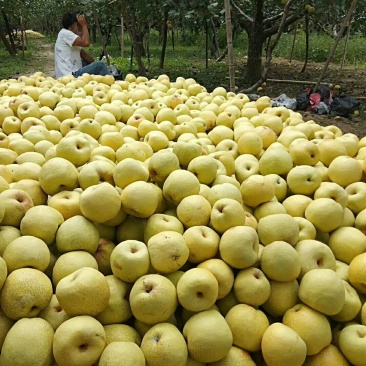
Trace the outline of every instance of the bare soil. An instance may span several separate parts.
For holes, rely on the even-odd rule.
[[[357,117],[345,118],[337,116],[335,117],[324,116],[308,112],[302,112],[305,120],[313,120],[323,126],[332,125],[336,125],[345,133],[353,133],[360,137],[366,136],[366,108],[364,104],[366,100],[366,68],[358,68],[346,65],[343,67],[335,64],[331,64],[328,69],[323,81],[334,85],[340,85],[342,92],[346,95],[361,99],[360,115]],[[325,64],[308,62],[305,72],[300,72],[303,67],[303,63],[298,61],[292,61],[291,64],[286,59],[276,58],[272,62],[271,68],[268,78],[282,80],[296,80],[317,82]],[[34,56],[27,66],[29,75],[37,71],[42,71],[47,76],[55,77],[54,60],[54,54],[53,45],[46,42],[42,39],[37,40],[39,44],[38,51]],[[295,98],[298,93],[305,89],[306,85],[296,84],[281,82],[267,82],[266,85],[260,93],[274,98],[284,93],[291,98]],[[14,75],[15,78],[20,75]]]
[[[345,133],[353,133],[360,137],[366,136],[366,109],[365,105],[366,99],[366,68],[358,68],[345,65],[342,69],[340,65],[331,64],[328,68],[323,81],[334,85],[339,85],[343,93],[348,96],[351,96],[361,101],[360,114],[358,117],[345,118],[338,116],[331,117],[308,112],[302,112],[305,121],[311,119],[323,126],[332,125],[336,125]],[[290,65],[287,59],[275,58],[272,63],[268,78],[269,79],[306,81],[317,82],[325,64],[319,63],[308,63],[304,73],[300,72],[303,67],[303,63],[294,60]],[[307,85],[276,82],[268,82],[261,93],[274,98],[284,93],[291,98],[295,98],[297,94],[305,89]],[[312,88],[314,85],[308,84]]]
[[[42,71],[46,77],[47,76],[55,77],[54,52],[53,45],[47,42],[42,38],[36,38],[37,47],[37,51],[31,58],[31,59],[26,61],[25,64],[27,68],[25,75],[31,75],[35,72]],[[12,76],[15,78],[21,76],[21,75],[17,74]]]

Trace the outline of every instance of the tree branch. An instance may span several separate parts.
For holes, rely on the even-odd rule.
[[[283,14],[283,12],[279,13],[273,16],[265,18],[263,21],[264,26],[265,25],[269,23],[273,23],[271,22],[276,21],[280,19],[281,19],[281,18]]]
[[[243,19],[242,20],[243,27],[247,30],[251,25],[253,23],[253,19],[243,12],[240,8],[236,3],[234,0],[231,0],[231,3],[233,7]]]
[[[303,12],[292,14],[291,16],[287,17],[286,18],[285,22],[284,27],[286,27],[292,24],[302,18],[306,15],[306,10],[303,11]],[[266,38],[271,36],[277,33],[278,29],[278,24],[276,24],[271,27],[266,29],[265,29],[264,33]],[[282,12],[282,18],[283,16],[284,12],[283,14]]]

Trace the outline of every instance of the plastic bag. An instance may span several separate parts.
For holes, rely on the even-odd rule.
[[[316,108],[314,110],[315,113],[320,114],[320,115],[329,114],[330,110],[329,106],[324,102],[320,102]]]
[[[337,115],[341,116],[348,117],[355,111],[360,107],[361,102],[352,97],[342,96],[334,96],[333,100],[330,106],[330,111],[332,115]]]
[[[120,80],[122,79],[122,75],[121,71],[117,69],[114,65],[111,64],[107,66],[110,76],[111,74],[116,80]]]
[[[279,106],[283,106],[289,109],[294,110],[297,108],[297,103],[296,99],[289,98],[286,94],[282,94],[276,98],[272,100],[272,106],[275,107]]]
[[[296,97],[297,109],[300,110],[304,111],[308,110],[308,108],[310,104],[310,93],[306,90],[297,95]]]
[[[324,84],[320,84],[318,88],[315,92],[321,95],[321,101],[329,105],[332,99],[332,92],[328,86]]]

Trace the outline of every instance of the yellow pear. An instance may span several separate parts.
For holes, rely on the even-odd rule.
[[[160,273],[171,273],[177,271],[185,264],[188,259],[189,254],[189,250],[182,234],[174,231],[163,231],[151,237],[147,243],[151,265],[154,269]]]
[[[298,297],[298,293],[299,285],[296,279],[291,281],[286,282],[282,282],[270,280],[270,286],[271,288],[270,295],[266,302],[261,306],[270,316],[276,317],[283,316],[287,310],[291,308],[296,305],[299,301]]]
[[[21,235],[20,231],[19,229],[12,226],[9,226],[4,225],[0,226],[0,255],[2,255],[6,247],[9,243],[15,239],[20,237]]]
[[[1,364],[5,366],[28,365],[34,364],[36,362],[43,365],[51,365],[53,358],[52,346],[53,342],[54,331],[50,324],[46,320],[39,318],[23,318],[16,322],[6,335],[2,349],[0,360]]]
[[[305,342],[301,338],[298,333],[289,327],[281,323],[275,322],[268,327],[265,332],[262,339],[261,349],[265,361],[268,366],[276,366],[285,365],[302,366],[306,358],[306,353],[307,351]]]
[[[84,250],[92,254],[95,253],[98,247],[99,239],[99,233],[94,223],[89,220],[83,216],[78,215],[70,218],[64,221],[60,226],[56,234],[56,245],[59,252],[62,253],[75,250]]]
[[[225,357],[229,352],[233,344],[233,336],[231,331],[223,316],[216,310],[206,310],[193,315],[186,323],[182,331],[187,343],[189,354],[195,360],[205,363],[215,362]]]
[[[104,325],[109,324],[113,324],[124,323],[129,320],[132,316],[132,314],[129,302],[127,299],[129,293],[132,286],[129,284],[124,282],[113,275],[109,275],[105,277],[109,286],[110,291],[110,295],[108,305],[103,311],[96,315],[96,319],[100,321]]]
[[[133,342],[140,346],[141,342],[141,337],[137,330],[131,326],[126,324],[112,324],[106,325],[104,327],[106,338],[106,343],[107,345],[113,342]]]
[[[55,332],[53,342],[53,354],[58,366],[76,366],[80,365],[91,366],[97,362],[103,351],[106,345],[105,336],[105,332],[103,327],[94,317],[83,315],[85,316],[76,316],[67,320],[60,325]]]
[[[250,352],[256,352],[260,350],[263,335],[269,324],[267,317],[262,311],[254,308],[254,307],[244,304],[239,304],[232,307],[226,315],[225,318],[233,334],[233,344],[241,348]]]
[[[204,268],[192,268],[185,272],[180,278],[177,284],[177,293],[179,302],[183,307],[185,309],[196,312],[206,310],[212,307],[217,300],[219,287],[218,286],[218,282],[215,276],[208,270]]]
[[[178,305],[176,288],[172,282],[164,276],[157,274],[147,274],[137,279],[132,288],[129,296],[132,313],[136,319],[147,324],[155,324],[167,321],[174,313]]]
[[[345,303],[345,289],[342,281],[335,271],[325,268],[319,268],[317,269],[312,269],[304,275],[300,282],[299,295],[300,300],[305,304],[326,315],[334,315],[340,312]]]
[[[87,315],[94,316],[103,311],[108,305],[110,297],[110,288],[104,275],[97,270],[90,267],[84,267],[63,278],[57,284],[55,293],[62,309],[70,316]]]
[[[262,270],[268,278],[277,281],[291,281],[295,279],[299,276],[301,269],[301,264],[300,257],[296,250],[291,245],[284,241],[275,241],[263,248],[260,259],[261,270]]]
[[[313,355],[318,353],[330,344],[332,339],[331,326],[326,316],[315,310],[303,304],[298,304],[286,311],[283,317],[282,323],[287,326],[295,330],[300,336],[305,343],[307,348],[307,355]]]
[[[186,170],[173,170],[169,175],[164,182],[163,188],[163,192],[164,196],[167,200],[177,206],[182,200],[184,198],[188,196],[198,194],[200,189],[200,183],[197,177],[193,173]]]
[[[48,245],[50,245],[55,241],[56,233],[59,227],[64,221],[64,219],[60,212],[53,208],[46,205],[39,205],[34,207],[33,207],[27,211],[20,224],[20,228],[22,235],[34,236],[44,241]]]
[[[43,319],[47,321],[52,327],[55,330],[65,321],[71,318],[61,307],[57,298],[55,294],[53,294],[51,300],[46,308],[42,310],[41,311],[38,315],[38,317]]]
[[[50,252],[48,247],[44,241],[34,236],[23,235],[9,243],[5,249],[2,257],[5,261],[9,273],[19,268],[30,267],[38,270],[42,272],[46,270],[50,262]]]
[[[152,184],[144,181],[136,181],[131,183],[122,190],[121,197],[122,209],[130,215],[141,218],[147,218],[153,214],[157,208],[159,203],[159,197],[158,193]]]
[[[249,267],[238,272],[235,278],[234,283],[234,293],[238,301],[241,303],[257,307],[265,303],[269,298],[271,290],[270,283],[261,270],[257,268],[253,267]]]
[[[308,356],[305,361],[304,366],[331,366],[335,365],[344,366],[350,366],[350,364],[342,353],[339,348],[332,344],[324,348],[318,353],[316,355]]]
[[[53,291],[50,279],[42,272],[36,269],[30,268],[21,268],[13,271],[7,278],[2,289],[0,300],[1,307],[5,314],[10,318],[16,320],[26,317],[31,318],[36,317],[40,311],[47,307],[51,299]]]
[[[146,365],[144,353],[142,351],[135,343],[131,342],[114,342],[107,345],[102,354],[99,360],[98,366],[107,366],[112,364],[116,366],[144,366]]]
[[[147,331],[142,340],[140,347],[148,364],[152,366],[158,366],[163,364],[167,366],[185,366],[188,358],[188,352],[187,345],[183,336],[176,326],[169,323],[161,323],[155,325]]]
[[[258,234],[260,242],[264,245],[267,245],[275,241],[285,241],[293,246],[297,243],[299,236],[299,225],[293,217],[288,214],[275,214],[268,216],[264,217],[258,221]]]
[[[75,250],[59,255],[54,264],[52,272],[52,281],[54,286],[56,287],[59,281],[63,278],[69,275],[75,271],[81,268],[86,267],[90,267],[98,270],[98,265],[96,260],[93,255],[86,251],[82,250]]]
[[[183,236],[189,249],[189,256],[188,260],[192,263],[198,263],[211,258],[215,257],[218,251],[220,238],[218,234],[212,229],[206,226],[195,226],[187,229],[183,234]]]
[[[33,202],[34,206],[42,205],[46,204],[48,199],[48,195],[44,192],[39,183],[38,180],[29,179],[25,178],[27,179],[22,179],[12,184],[12,188],[19,189],[21,189],[28,193],[31,198]]]

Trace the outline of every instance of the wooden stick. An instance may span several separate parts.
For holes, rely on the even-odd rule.
[[[299,23],[299,21],[297,21],[295,25],[295,27],[293,39],[291,51],[289,62],[290,63],[292,63],[293,56],[295,48],[297,34]]]
[[[305,85],[309,84],[311,85],[315,85],[318,83],[314,81],[310,81],[294,80],[290,80],[272,79],[268,79],[265,81],[270,82],[279,83],[296,84],[300,84]],[[321,84],[327,85],[330,83],[326,82],[321,82]]]
[[[281,83],[293,84],[310,85],[316,85],[317,82],[313,81],[292,80],[282,79],[266,79],[266,82]],[[321,84],[327,85],[331,84],[328,82],[321,82]],[[235,77],[235,79],[241,79],[244,77]],[[227,78],[228,80],[228,77]]]
[[[341,66],[341,68],[342,70],[345,64],[346,58],[348,47],[350,36],[350,32],[352,21],[352,19],[350,19],[347,30],[347,33],[345,43],[343,54]]]

